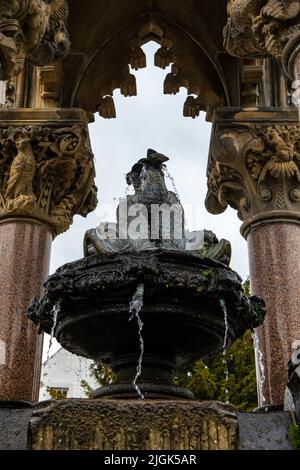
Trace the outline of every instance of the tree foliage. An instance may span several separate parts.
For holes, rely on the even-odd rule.
[[[225,355],[221,353],[214,357],[203,361],[197,361],[189,367],[177,372],[175,379],[175,383],[180,386],[187,388],[193,392],[196,399],[205,400],[217,400],[223,402],[228,401],[240,410],[247,411],[253,410],[257,405],[257,394],[256,379],[255,360],[251,332],[247,331],[245,335],[239,339],[227,350]],[[226,368],[228,371],[228,377],[226,373]]]
[[[296,423],[294,423],[290,426],[289,430],[291,438],[293,448],[296,450],[300,450],[300,426]]]
[[[226,351],[204,361],[199,360],[185,369],[178,372],[175,379],[176,384],[189,389],[194,393],[196,399],[205,400],[217,400],[223,402],[228,401],[240,410],[246,411],[250,411],[257,407],[257,391],[255,361],[255,357],[251,332],[247,331],[243,337],[235,341],[233,345]],[[250,296],[250,283],[249,279],[244,284],[244,292],[246,296]]]
[[[115,379],[115,375],[110,366],[102,362],[100,364],[92,363],[90,366],[90,375],[96,380],[99,385],[99,387],[103,386],[107,386],[113,383]],[[95,390],[84,380],[82,380],[81,385],[83,388],[85,393],[88,398],[92,398]]]

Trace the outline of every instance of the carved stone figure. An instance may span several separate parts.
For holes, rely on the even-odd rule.
[[[0,219],[9,216],[15,215],[36,218],[52,228],[54,236],[68,229],[76,213],[85,216],[96,207],[97,200],[94,182],[95,173],[92,154],[83,127],[78,124],[71,127],[58,128],[31,126],[25,128],[0,128],[0,166],[1,170],[0,185]]]
[[[126,178],[128,185],[133,185],[135,193],[121,200],[117,210],[117,224],[110,224],[106,222],[97,227],[86,232],[84,242],[85,257],[97,253],[125,253],[131,251],[154,250],[160,248],[183,251],[187,249],[208,258],[214,259],[229,265],[231,257],[231,244],[226,240],[219,241],[215,235],[209,231],[189,232],[185,230],[184,217],[184,211],[177,194],[167,189],[164,174],[165,164],[169,159],[165,156],[149,148],[147,158],[139,160],[128,174]],[[141,214],[143,215],[139,222],[142,226],[138,237],[132,232],[130,227]],[[187,242],[194,241],[197,246],[188,248]],[[163,212],[155,211],[155,207],[165,211],[168,222],[164,217]],[[156,233],[152,232],[155,226]]]
[[[12,205],[24,206],[35,201],[35,198],[33,190],[33,181],[36,170],[36,161],[31,147],[30,138],[21,137],[16,141],[16,145],[18,152],[11,165],[9,176],[5,193],[5,198],[9,207]]]
[[[199,250],[199,254],[205,257],[217,260],[229,266],[230,265],[231,257],[232,253],[231,244],[228,240],[222,239],[219,241],[215,234],[212,231],[204,230],[204,240],[203,247]]]
[[[112,237],[107,233],[108,223],[102,224],[96,229],[92,229],[86,233],[84,244],[84,250],[86,255],[97,252],[124,252],[132,250],[152,250],[161,246],[170,249],[184,249],[184,212],[178,197],[174,192],[168,190],[166,186],[163,171],[163,167],[168,158],[161,154],[149,148],[147,158],[139,160],[133,167],[130,173],[127,174],[126,178],[128,185],[133,185],[136,194],[122,198],[117,210],[117,224],[109,224],[111,228],[115,229],[115,236]],[[163,240],[163,230],[161,221],[159,220],[160,214],[153,215],[152,207],[162,205],[173,209],[170,213],[170,221],[169,232],[170,238]],[[130,226],[141,215],[141,220],[140,235],[135,236],[131,231]],[[154,238],[151,232],[153,225],[153,220],[157,215],[157,233]],[[175,233],[180,233],[180,238],[175,238]]]
[[[271,54],[276,58],[281,59],[283,48],[295,33],[299,30],[300,16],[300,0],[230,0],[228,7],[229,20],[227,25],[224,30],[224,34],[225,46],[230,54],[240,57],[247,57]]]
[[[212,142],[208,173],[208,192],[206,200],[206,208],[213,213],[219,213],[224,212],[228,205],[236,209],[241,220],[246,221],[261,214],[276,214],[278,210],[293,213],[300,209],[300,131],[298,125],[278,123],[263,125],[244,122],[239,125],[235,124],[230,127],[217,126]]]
[[[66,0],[2,0],[0,7],[0,80],[7,80],[19,74],[23,68],[24,64],[25,58],[37,65],[43,65],[57,58],[64,57],[68,52],[70,44],[66,27],[66,23],[68,16],[68,8]]]

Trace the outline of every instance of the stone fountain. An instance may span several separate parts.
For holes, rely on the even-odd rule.
[[[53,335],[64,348],[71,352],[94,360],[109,362],[117,376],[114,385],[98,389],[95,393],[95,398],[125,398],[192,399],[193,395],[187,390],[178,387],[173,384],[173,374],[177,367],[187,363],[216,353],[227,347],[247,330],[261,324],[265,314],[263,301],[257,297],[247,298],[243,295],[242,279],[228,267],[231,251],[229,242],[217,239],[211,231],[187,232],[184,226],[184,212],[177,193],[167,190],[165,179],[167,157],[149,149],[147,157],[138,161],[127,176],[127,183],[134,186],[134,194],[120,200],[116,224],[105,223],[86,233],[84,241],[85,258],[63,266],[47,280],[42,298],[34,301],[29,310],[29,318],[39,326],[40,330]],[[164,215],[169,214],[168,223]]]

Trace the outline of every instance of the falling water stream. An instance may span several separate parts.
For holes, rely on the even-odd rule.
[[[228,342],[228,333],[229,329],[228,318],[228,314],[225,301],[222,299],[220,299],[220,304],[222,308],[224,315],[224,324],[225,328],[224,332],[223,353],[224,374],[225,378],[225,384],[226,404],[229,404],[229,391],[228,387],[229,375],[228,365],[226,357],[226,353]]]
[[[171,183],[175,194],[178,199],[179,202],[180,200],[180,199],[175,182],[174,178],[170,175],[169,171],[168,171],[166,166],[163,167],[163,171],[164,173],[166,178],[170,180]]]
[[[51,313],[52,313],[53,324],[51,330],[50,339],[47,354],[47,361],[49,360],[54,336],[57,323],[58,315],[60,311],[60,306],[61,305],[57,304],[55,305],[54,305],[53,309]]]
[[[137,386],[137,382],[142,373],[142,364],[144,352],[144,342],[142,334],[143,329],[144,325],[140,317],[140,313],[143,307],[144,291],[144,284],[139,284],[133,297],[130,303],[129,310],[131,314],[130,321],[134,318],[136,318],[138,326],[139,339],[140,343],[140,354],[137,366],[136,375],[134,379],[133,384],[136,390],[138,395],[141,399],[145,398],[138,385]]]
[[[263,354],[259,347],[259,341],[258,336],[255,330],[253,330],[252,335],[256,355],[258,364],[258,373],[259,395],[259,405],[264,407],[265,399],[263,391],[265,380],[265,370],[263,362]]]

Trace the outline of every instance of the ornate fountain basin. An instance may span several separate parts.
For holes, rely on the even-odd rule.
[[[139,384],[146,394],[158,396],[169,395],[190,396],[172,385],[172,373],[176,367],[189,361],[205,357],[221,350],[224,344],[225,324],[225,305],[228,324],[227,347],[249,328],[257,327],[263,320],[265,314],[263,301],[255,297],[248,299],[243,294],[241,279],[239,275],[223,264],[191,253],[157,249],[138,253],[95,255],[63,266],[46,281],[44,295],[40,301],[35,300],[29,310],[29,316],[43,331],[50,333],[52,329],[57,340],[66,349],[73,353],[98,361],[102,360],[109,361],[117,374],[117,384],[108,389],[100,389],[98,395],[132,393],[132,384],[140,351],[137,325],[134,319],[130,321],[129,303],[138,285],[142,282],[145,286],[144,303],[140,316],[144,324],[143,331],[144,346],[143,371]],[[56,324],[53,330],[53,310],[60,305]]]

